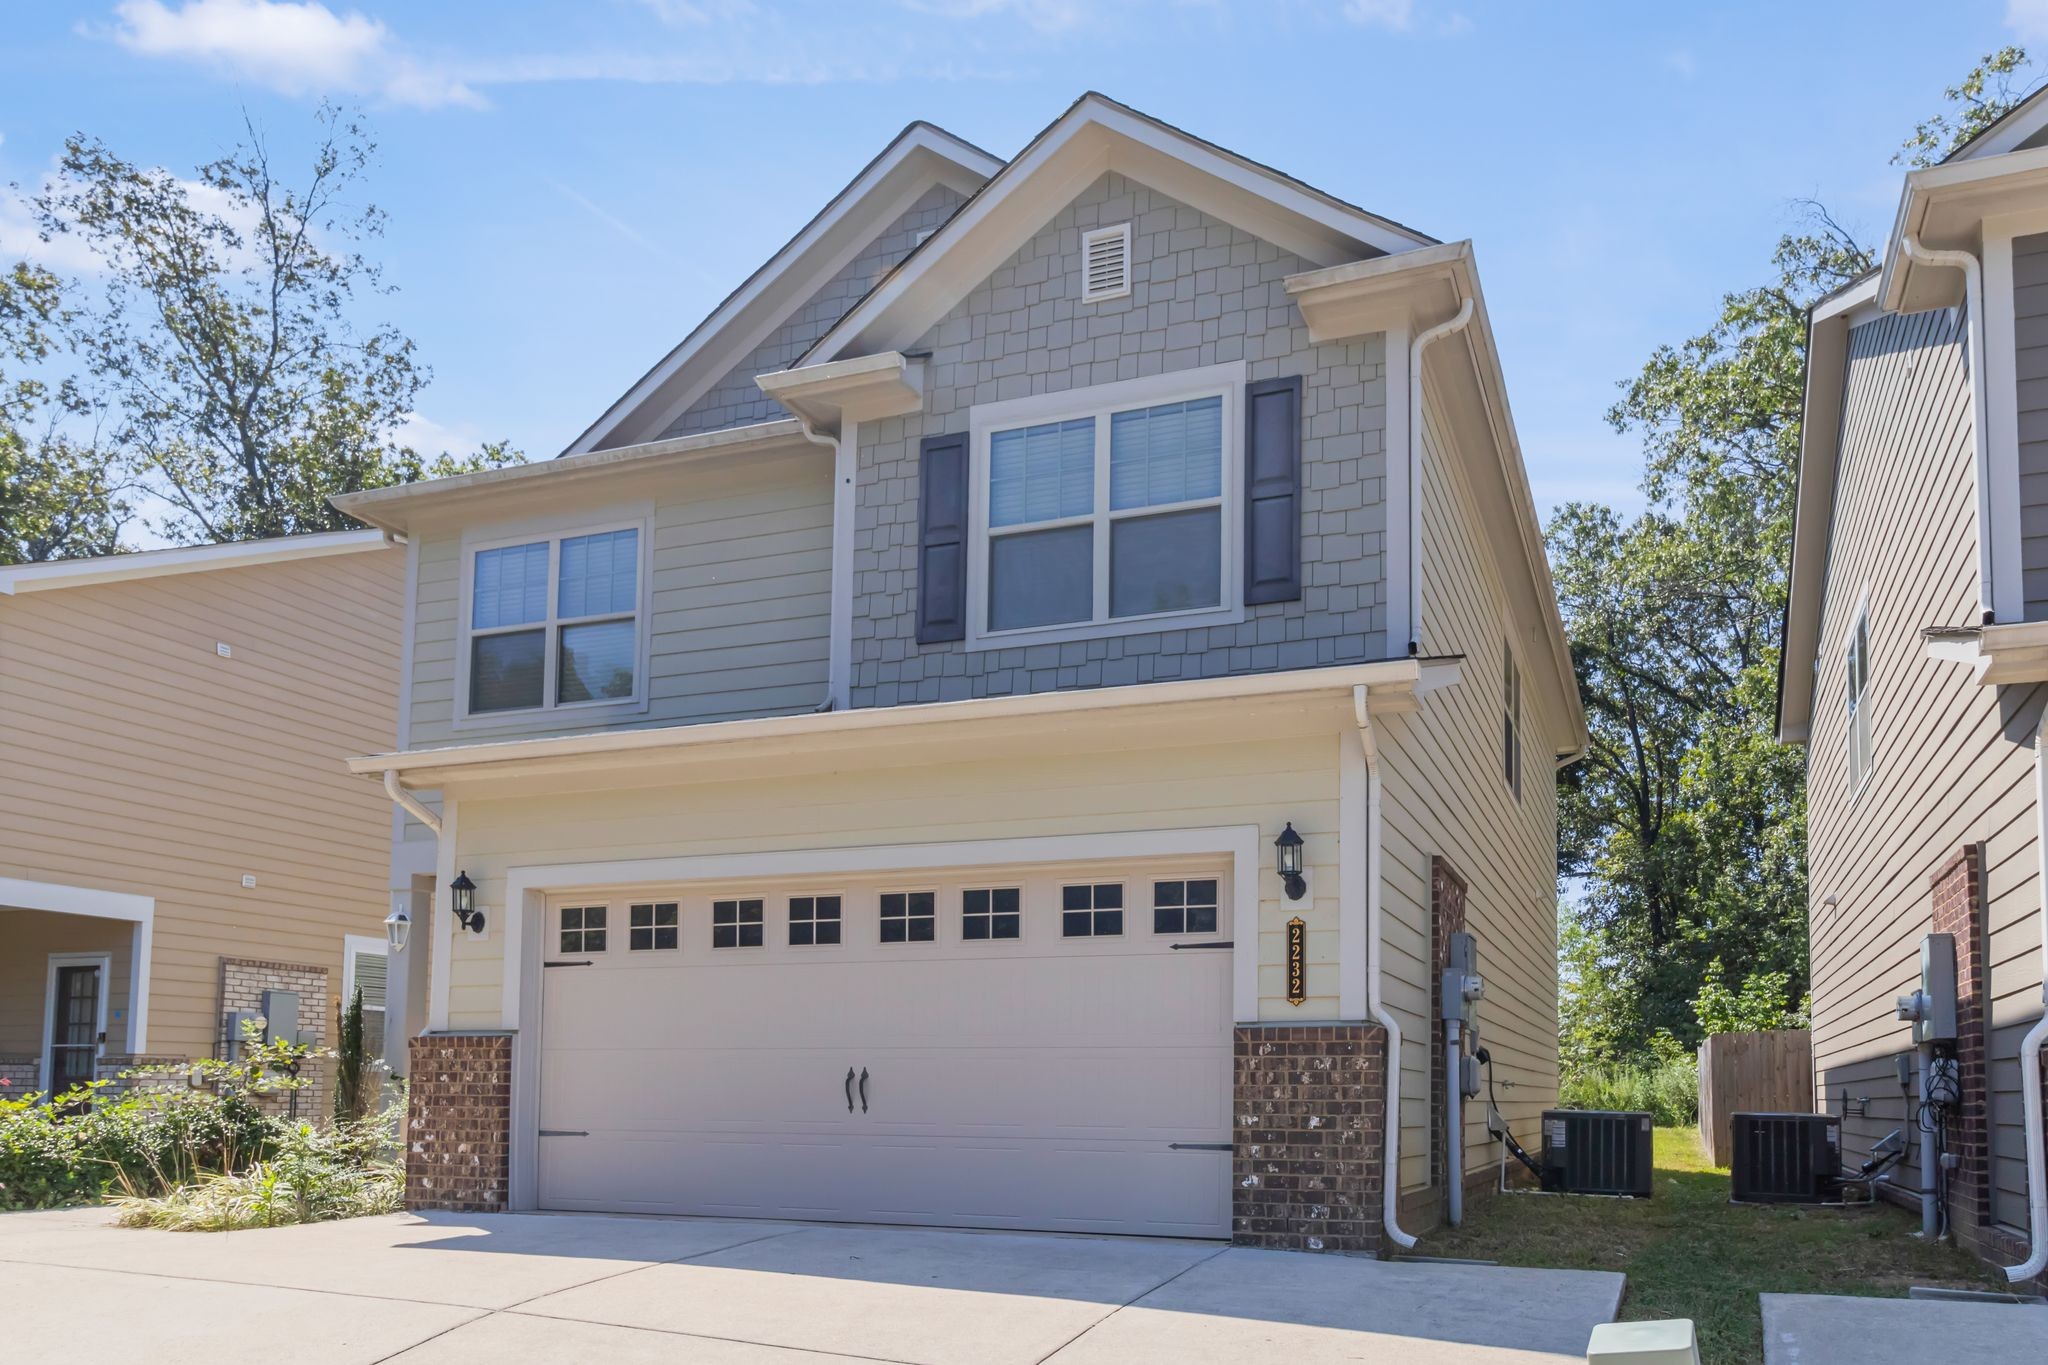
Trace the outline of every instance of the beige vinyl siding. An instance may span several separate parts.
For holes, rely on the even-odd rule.
[[[1930,878],[1966,843],[1983,844],[1993,1033],[1991,1056],[1995,1218],[2019,1226],[2025,1222],[2016,1047],[2020,1025],[2039,1014],[2039,896],[2032,738],[2042,700],[2037,688],[1981,688],[1962,665],[1926,659],[1920,632],[1928,626],[1973,624],[1977,608],[1975,503],[1961,316],[1948,310],[1876,319],[1851,330],[1840,446],[1839,481],[1808,750],[1810,932],[1815,1065],[1820,1097],[1838,1114],[1843,1094],[1871,1100],[1869,1117],[1844,1120],[1845,1155],[1853,1165],[1883,1133],[1911,1123],[1892,1068],[1895,1055],[1911,1048],[1906,1027],[1895,1018],[1894,1000],[1917,985],[1919,941],[1931,928]],[[1859,607],[1869,612],[1871,770],[1852,800],[1847,790],[1844,646]]]
[[[345,758],[394,743],[404,563],[398,551],[378,550],[324,558],[196,572],[0,597],[0,746],[8,779],[0,785],[0,876],[149,896],[157,902],[147,1047],[157,1055],[205,1055],[214,1048],[222,956],[326,966],[338,990],[344,933],[381,935],[391,827],[389,804],[375,784],[348,775]],[[10,945],[7,912],[0,912],[0,945]],[[110,1024],[109,1050],[119,1051],[119,1034]]]
[[[1480,1034],[1494,1061],[1503,1115],[1525,1144],[1537,1140],[1537,1116],[1557,1099],[1555,748],[1530,685],[1523,686],[1522,796],[1516,801],[1503,772],[1503,647],[1510,632],[1518,636],[1518,662],[1526,675],[1548,664],[1532,651],[1544,636],[1510,620],[1499,563],[1481,534],[1473,497],[1432,385],[1426,393],[1419,478],[1421,577],[1419,643],[1423,655],[1463,655],[1461,682],[1427,696],[1418,712],[1387,718],[1383,739],[1386,957],[1382,989],[1403,1025],[1403,1134],[1429,1132],[1431,958],[1430,859],[1443,856],[1468,885],[1466,928],[1475,935],[1486,992],[1479,1014]],[[1481,1105],[1466,1106],[1465,1167],[1468,1175],[1494,1160]],[[1404,1191],[1427,1185],[1430,1142],[1409,1141],[1401,1153]]]
[[[411,748],[579,731],[658,726],[808,711],[824,700],[828,677],[832,507],[829,454],[808,453],[607,479],[600,494],[536,492],[504,496],[460,525],[430,526],[421,532],[410,719]],[[578,530],[628,502],[651,508],[650,672],[645,710],[547,711],[458,722],[457,663],[465,605],[460,601],[464,533],[475,541],[497,538],[492,526],[517,526],[517,534]]]
[[[2029,620],[2048,619],[2048,233],[2012,239],[2015,363],[2025,616]]]
[[[1335,1019],[1337,1012],[1339,734],[1157,749],[1056,753],[990,750],[956,763],[887,768],[848,764],[842,770],[794,777],[734,778],[672,786],[573,778],[576,789],[492,799],[479,790],[457,792],[457,856],[477,884],[479,905],[502,906],[506,868],[521,865],[1134,831],[1258,823],[1261,828],[1260,989],[1262,1017],[1283,1021]],[[501,1021],[503,935],[457,936],[450,962],[449,1022],[452,1027],[494,1027]],[[1305,839],[1313,906],[1307,910],[1283,909],[1269,841],[1290,819]],[[1308,1000],[1294,1007],[1284,1000],[1284,925],[1297,912],[1308,922]],[[1133,917],[1128,932],[1149,932],[1149,917]]]

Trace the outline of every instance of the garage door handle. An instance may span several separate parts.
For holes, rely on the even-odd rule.
[[[868,1109],[867,1089],[868,1071],[863,1067],[859,1076],[859,1085],[861,1112],[866,1113]]]
[[[854,1109],[853,1086],[855,1079],[855,1069],[850,1066],[845,1078],[846,1103],[848,1112],[852,1113]]]

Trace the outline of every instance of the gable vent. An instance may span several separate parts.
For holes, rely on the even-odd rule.
[[[1131,224],[1125,223],[1091,231],[1083,235],[1083,302],[1095,302],[1126,296],[1131,292],[1130,267]]]

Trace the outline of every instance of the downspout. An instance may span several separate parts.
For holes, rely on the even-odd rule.
[[[834,469],[833,482],[835,511],[833,529],[833,559],[837,561],[839,537],[842,531],[851,536],[852,526],[840,527],[837,512],[843,471],[839,468],[843,454],[839,438],[820,434],[815,428],[813,419],[791,407],[790,412],[797,422],[802,436],[810,443],[831,449],[834,454]],[[835,648],[828,663],[828,688],[826,698],[812,710],[814,714],[833,711],[836,706],[842,651],[850,657],[850,640],[842,642],[842,648]],[[827,596],[837,596],[835,591]]]
[[[1422,432],[1423,396],[1422,362],[1425,349],[1434,341],[1463,329],[1471,320],[1474,310],[1473,298],[1465,296],[1453,317],[1419,334],[1410,344],[1408,371],[1408,410],[1407,495],[1409,519],[1408,548],[1409,627],[1408,654],[1413,657],[1419,653],[1421,498],[1418,476]]]
[[[2043,1015],[2023,1038],[2020,1048],[2024,1127],[2027,1150],[2027,1184],[2031,1254],[2023,1264],[2006,1268],[2009,1281],[2016,1283],[2032,1280],[2048,1269],[2048,1149],[2044,1121],[2041,1059],[2044,1040],[2048,1040],[2048,897],[2037,914],[2042,927]],[[2048,705],[2044,707],[2036,732],[2036,757],[2037,849],[2041,859],[2042,887],[2048,887]]]
[[[1991,624],[1997,620],[1994,599],[1989,481],[1989,455],[1985,433],[1985,414],[1988,410],[1984,307],[1981,264],[1975,255],[1967,251],[1925,248],[1913,235],[1901,237],[1901,249],[1908,258],[1925,266],[1959,268],[1964,276],[1968,332],[1967,339],[1970,380],[1970,420],[1976,500],[1980,623]]]
[[[383,786],[388,797],[439,838],[442,831],[442,823],[439,816],[402,787],[396,769],[386,769],[383,775]]]
[[[1402,1229],[1398,1222],[1401,1046],[1400,1024],[1383,1002],[1381,968],[1384,953],[1381,885],[1382,811],[1380,769],[1376,734],[1370,717],[1368,690],[1363,684],[1353,688],[1355,723],[1367,770],[1366,820],[1367,884],[1368,1012],[1386,1033],[1386,1097],[1382,1223],[1384,1234],[1403,1250],[1415,1247],[1416,1238]]]

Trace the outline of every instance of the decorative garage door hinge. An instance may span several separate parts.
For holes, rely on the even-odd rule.
[[[544,961],[542,965],[546,968],[569,967],[582,967],[594,965],[592,961]]]
[[[1222,941],[1175,943],[1170,946],[1175,951],[1190,950],[1226,950],[1234,948],[1234,942]]]
[[[1234,1150],[1231,1143],[1188,1143],[1176,1142],[1168,1144],[1170,1150],[1214,1151],[1229,1152]]]
[[[590,1133],[586,1130],[558,1130],[540,1129],[538,1135],[543,1138],[554,1137],[587,1137]]]

